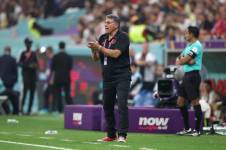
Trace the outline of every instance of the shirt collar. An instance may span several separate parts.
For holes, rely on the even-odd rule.
[[[118,38],[120,34],[120,30],[118,30],[115,35],[115,36],[110,39],[109,41],[112,41],[110,40],[114,39]],[[107,36],[107,40],[109,36],[109,35],[108,33]]]

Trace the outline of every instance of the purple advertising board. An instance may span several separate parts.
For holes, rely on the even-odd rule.
[[[146,107],[129,107],[129,132],[133,132],[154,133],[175,133],[183,129],[183,124],[182,117],[180,113],[179,109],[161,109]],[[67,105],[65,107],[65,111],[64,118],[65,116],[64,124],[65,128],[70,129],[93,130],[100,130],[105,131],[106,127],[102,106],[75,105]],[[194,128],[195,123],[194,116],[194,112],[189,110],[189,118],[191,127]],[[116,106],[115,113],[116,123],[118,127],[118,110]]]
[[[155,133],[175,133],[183,129],[183,121],[179,109],[161,109],[146,107],[130,107],[129,110],[129,127],[128,131],[131,132]],[[194,116],[194,112],[193,111],[189,111],[189,119],[191,127],[194,128],[195,124]],[[106,126],[106,125],[103,112],[102,113],[101,126],[101,130],[105,132]],[[118,127],[118,112],[116,107],[115,112],[116,123]]]
[[[221,49],[226,48],[226,41],[224,40],[217,40],[215,41],[209,41],[203,42],[204,46],[204,48],[214,49],[218,49],[221,48],[223,48]],[[186,47],[186,42],[174,42],[176,48],[179,49],[184,49],[182,48]]]
[[[66,105],[64,109],[64,127],[67,129],[72,129],[91,130],[100,130],[101,121],[101,117],[102,107],[100,106],[81,105]]]

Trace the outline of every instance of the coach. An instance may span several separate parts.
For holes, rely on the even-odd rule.
[[[92,54],[93,59],[97,61],[100,59],[102,69],[103,81],[103,106],[105,115],[105,119],[107,123],[107,136],[100,141],[113,141],[117,139],[116,129],[115,126],[114,107],[117,97],[117,101],[119,113],[119,115],[118,142],[126,142],[127,133],[128,127],[128,111],[127,100],[130,87],[131,73],[130,69],[129,48],[130,42],[127,34],[119,30],[120,24],[120,20],[118,16],[112,15],[107,15],[105,21],[105,27],[106,33],[100,36],[99,41],[89,42],[87,47],[91,48]]]

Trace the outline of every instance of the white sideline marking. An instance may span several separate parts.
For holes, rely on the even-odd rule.
[[[67,139],[61,139],[61,141],[70,142],[74,141],[73,140]]]
[[[145,147],[141,147],[143,148],[139,148],[139,150],[158,150],[156,149],[149,148]]]
[[[24,132],[24,134],[33,134],[33,132]]]
[[[127,148],[130,146],[122,145],[111,145],[115,147]]]
[[[0,134],[9,135],[11,133],[7,132],[0,132]]]
[[[17,134],[15,135],[20,136],[29,137],[33,135],[23,134]]]
[[[62,150],[79,150],[77,149],[73,149],[61,147],[49,146],[45,145],[33,144],[18,142],[8,141],[0,140],[0,143],[5,143],[12,144],[23,145],[35,147],[47,148],[51,149]]]
[[[38,137],[41,139],[53,139],[53,137]]]
[[[96,145],[101,144],[103,143],[97,142],[83,142],[81,143],[87,144],[91,144]]]

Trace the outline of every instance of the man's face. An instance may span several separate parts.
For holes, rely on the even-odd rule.
[[[134,73],[136,72],[136,66],[132,65],[131,66],[131,72]]]
[[[107,18],[106,17],[105,24],[105,29],[106,33],[110,33],[115,30],[116,30],[118,26],[116,22],[114,20]]]
[[[46,56],[49,58],[53,57],[52,56],[52,52],[48,50],[46,52]]]
[[[25,43],[27,49],[30,49],[32,46],[33,45],[29,43]]]
[[[185,34],[184,36],[186,41],[190,42],[192,38],[192,34],[190,33],[189,33],[188,29],[186,29]]]
[[[210,92],[211,90],[211,86],[208,84],[206,84],[206,88],[207,92]]]

